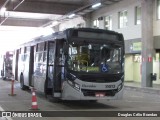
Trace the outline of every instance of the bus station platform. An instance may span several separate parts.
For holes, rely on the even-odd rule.
[[[148,93],[149,93],[153,94],[151,93],[160,94],[160,85],[158,84],[153,84],[153,86],[151,87],[141,87],[141,83],[133,82],[124,82],[125,89],[130,89],[138,91]]]

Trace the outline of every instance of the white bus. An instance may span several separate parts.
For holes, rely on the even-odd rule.
[[[118,99],[122,98],[124,77],[124,42],[123,35],[116,32],[105,30],[100,29],[84,28],[71,28],[62,32],[58,32],[44,37],[42,36],[22,45],[15,50],[14,57],[15,61],[14,66],[14,71],[15,79],[19,80],[22,89],[28,88],[28,86],[32,86],[38,91],[43,92],[47,95],[51,95],[54,99],[71,100],[91,100],[95,101],[101,99]]]
[[[13,52],[12,51],[8,51],[0,55],[0,62],[1,76],[3,80],[10,79],[12,79],[12,74],[13,76],[12,72],[12,68],[13,58]]]

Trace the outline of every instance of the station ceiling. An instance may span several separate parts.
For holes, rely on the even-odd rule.
[[[0,0],[0,9],[1,7],[0,16],[0,26],[19,26],[36,27],[40,27],[45,25],[52,21],[56,20],[60,20],[62,21],[66,19],[68,14],[74,13],[77,15],[84,15],[95,10],[96,9],[92,9],[91,6],[96,3],[101,2],[102,4],[101,8],[102,7],[107,6],[115,3],[120,1],[122,0]],[[4,13],[3,8],[6,8],[6,10]]]

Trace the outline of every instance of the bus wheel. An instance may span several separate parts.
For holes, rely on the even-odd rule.
[[[20,88],[23,90],[27,89],[26,88],[26,86],[24,84],[24,79],[23,75],[20,75]]]

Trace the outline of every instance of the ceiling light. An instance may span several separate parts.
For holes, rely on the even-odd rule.
[[[102,5],[100,4],[102,3],[97,3],[93,5],[92,4],[92,8],[96,8]]]
[[[75,15],[76,14],[72,14],[67,17],[71,18],[75,16]]]

